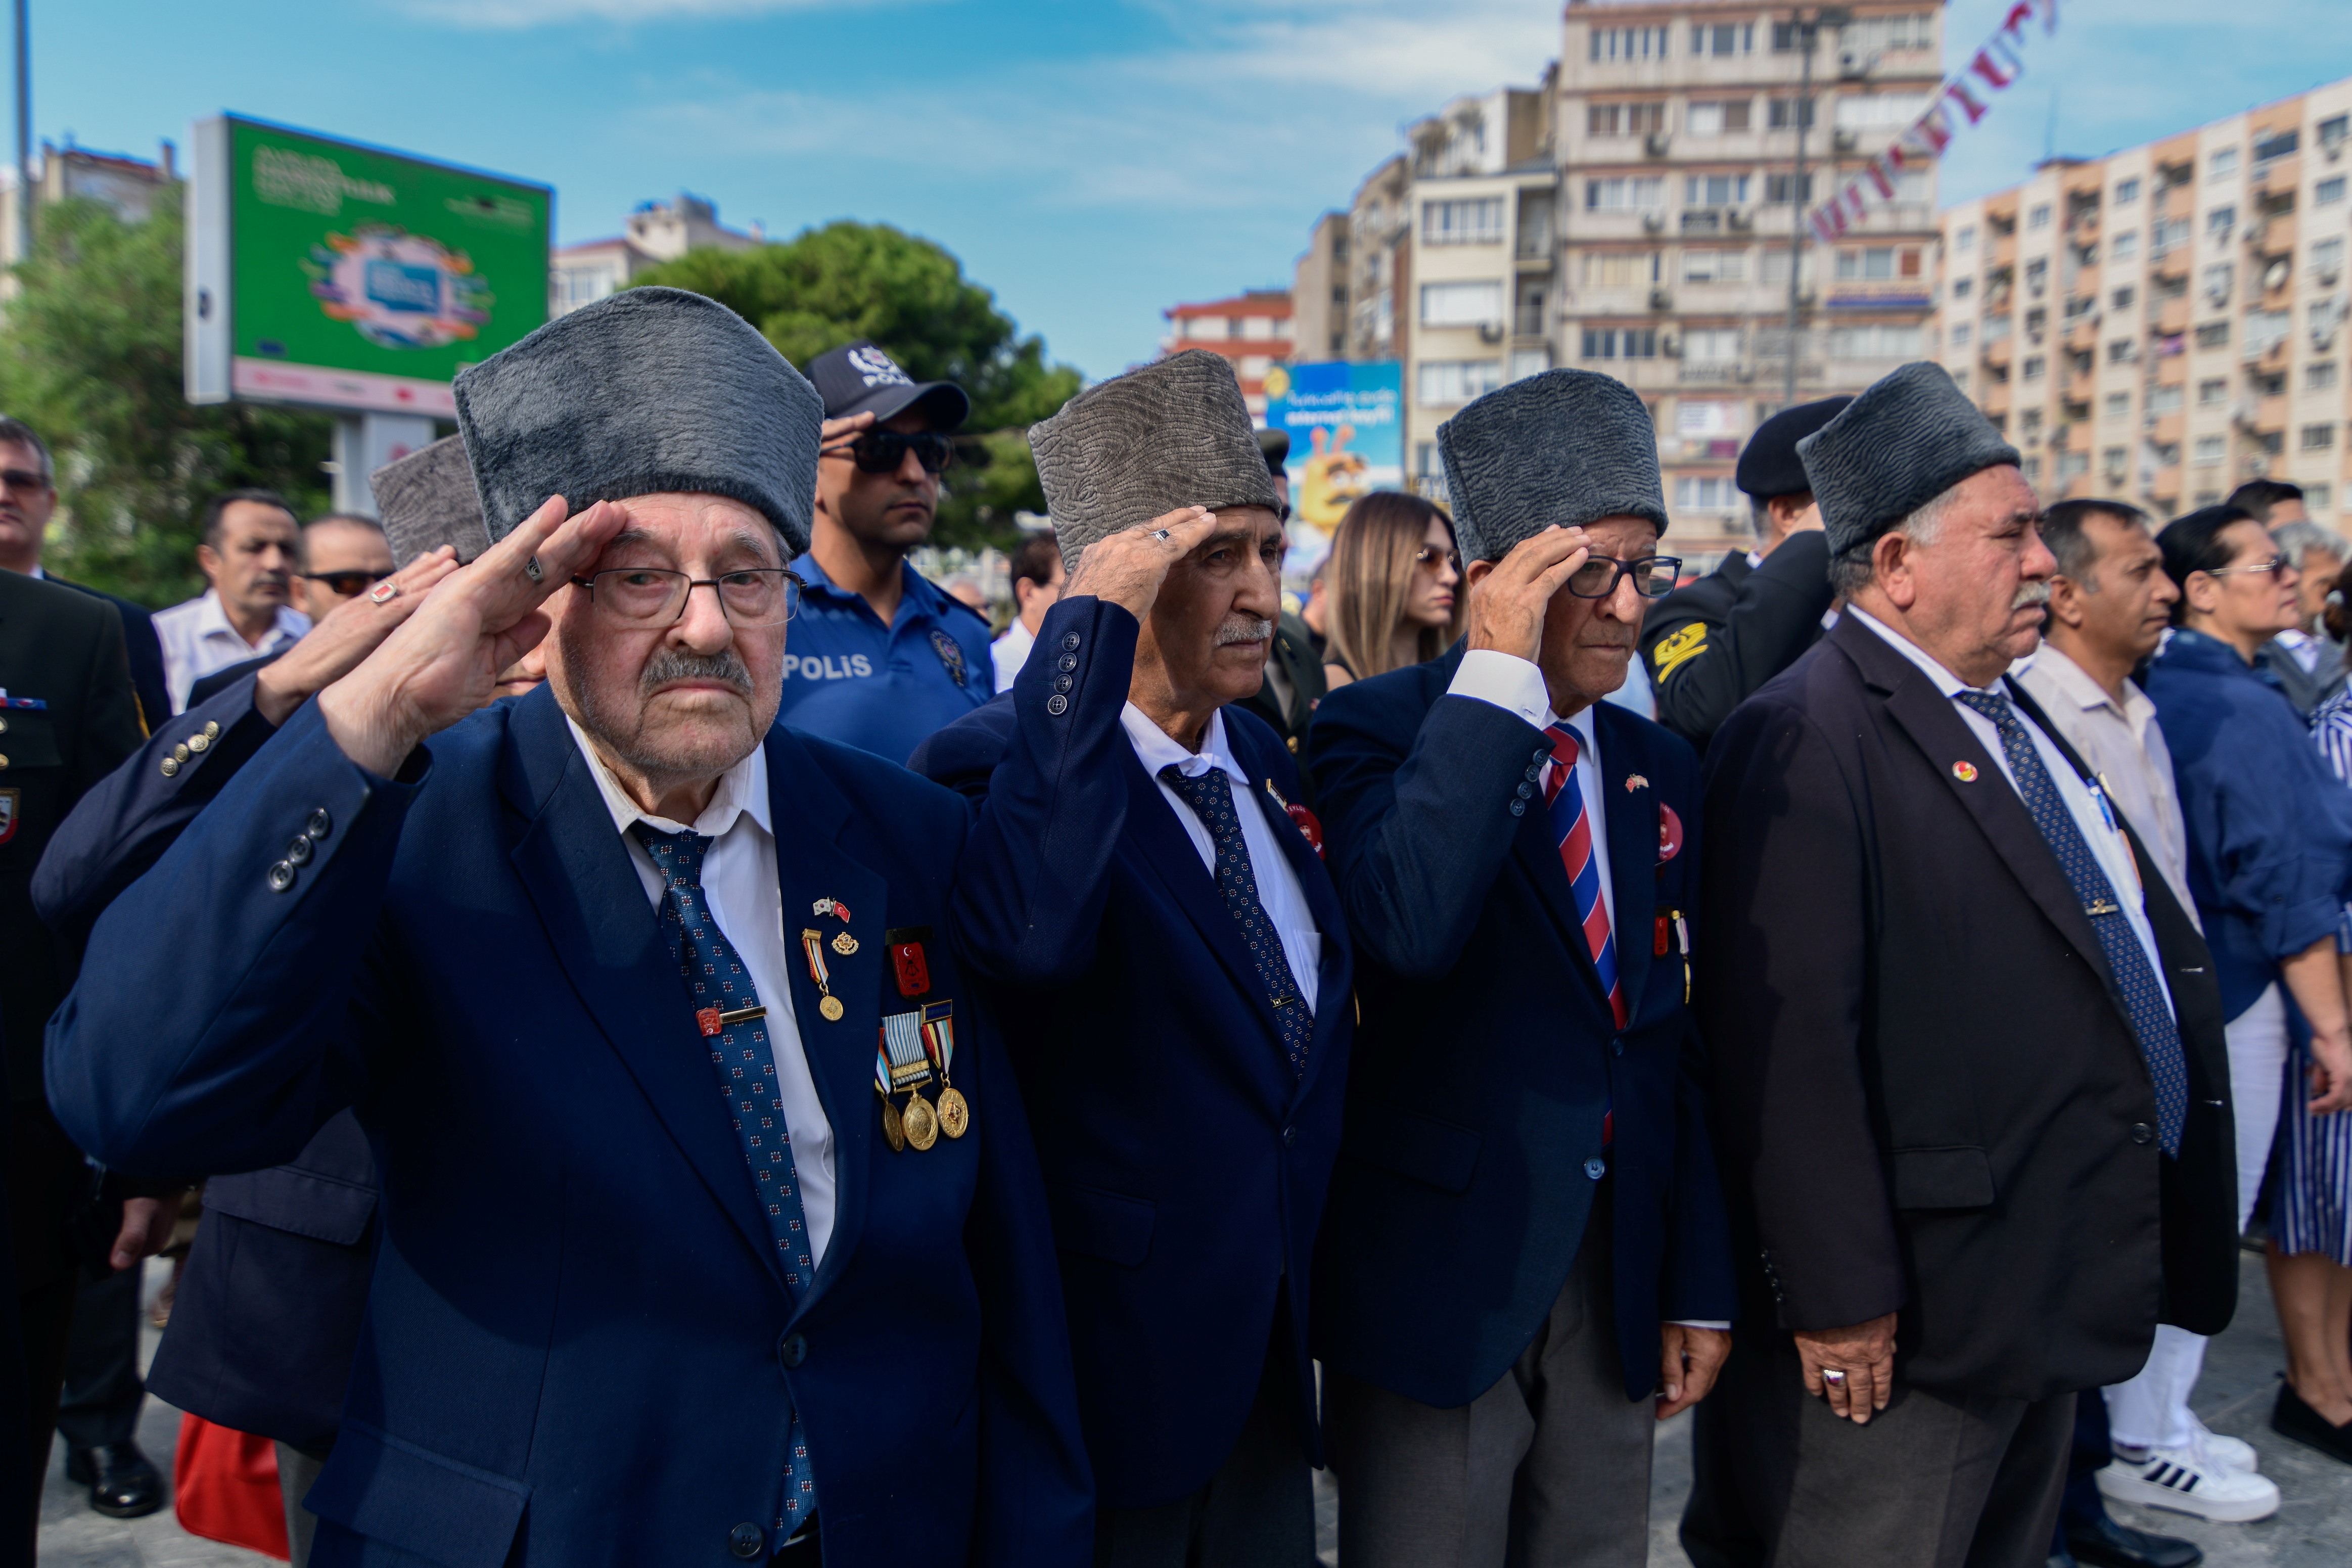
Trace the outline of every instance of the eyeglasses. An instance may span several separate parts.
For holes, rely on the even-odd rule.
[[[954,445],[947,436],[929,430],[910,434],[887,429],[869,429],[851,441],[823,449],[824,455],[850,454],[860,470],[873,475],[897,471],[910,448],[926,473],[937,475],[950,466],[954,459]]]
[[[1461,565],[1459,552],[1449,550],[1442,551],[1433,547],[1423,546],[1414,556],[1415,564],[1435,575],[1439,574],[1441,565],[1452,567],[1458,574]]]
[[[338,597],[352,598],[386,578],[391,574],[362,570],[299,574],[305,580],[322,584]],[[9,478],[4,474],[0,474],[0,479]]]
[[[2275,574],[2289,567],[2291,563],[2283,557],[2273,557],[2264,562],[2206,570],[2205,574],[2215,578],[2234,574]]]
[[[1632,575],[1638,594],[1644,598],[1661,598],[1675,590],[1682,563],[1679,558],[1652,556],[1630,562],[1598,556],[1591,558],[1571,574],[1566,585],[1571,595],[1596,600],[1611,597],[1621,580]]]
[[[693,579],[683,571],[633,567],[603,570],[589,577],[572,576],[572,584],[586,588],[601,617],[625,630],[668,626],[682,619],[692,589],[713,587],[728,622],[740,629],[784,624],[795,615],[803,584],[787,568],[744,569],[724,573],[713,579]]]
[[[49,489],[49,480],[37,470],[8,468],[0,470],[0,484],[10,489],[24,490],[39,490]]]

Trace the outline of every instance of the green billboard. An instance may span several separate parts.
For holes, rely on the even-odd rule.
[[[545,321],[552,193],[547,187],[228,115],[197,125],[188,258],[187,392],[192,401],[251,400],[350,410],[450,416],[449,383],[459,370],[517,341]]]

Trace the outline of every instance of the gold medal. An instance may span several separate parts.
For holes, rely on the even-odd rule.
[[[939,1119],[929,1103],[917,1092],[912,1092],[902,1114],[902,1122],[907,1142],[919,1151],[928,1151],[936,1143],[940,1130]]]
[[[951,1139],[961,1138],[968,1129],[970,1121],[968,1105],[961,1092],[950,1086],[941,1091],[937,1116],[941,1130]]]
[[[835,936],[830,944],[835,952],[845,958],[855,954],[858,950],[859,943],[845,931]]]
[[[893,1152],[903,1152],[907,1143],[907,1137],[900,1112],[886,1095],[881,1100],[881,1123],[885,1139]]]
[[[819,1005],[819,1009],[823,1016],[829,1021],[839,1021],[844,1014],[844,1005],[838,998],[828,994],[822,997]]]

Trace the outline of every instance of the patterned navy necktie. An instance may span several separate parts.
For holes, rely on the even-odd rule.
[[[1260,903],[1253,867],[1235,808],[1228,774],[1213,767],[1196,777],[1188,777],[1172,763],[1157,775],[1195,813],[1213,836],[1217,888],[1240,930],[1275,1016],[1286,1055],[1295,1077],[1304,1076],[1314,1020],[1299,991],[1278,935]]]
[[[719,1033],[707,1037],[710,1061],[749,1165],[793,1300],[799,1301],[814,1278],[808,1233],[765,1020],[717,1025]],[[688,985],[693,1009],[731,1012],[761,1005],[756,987],[708,907],[699,877],[710,838],[690,831],[667,834],[640,820],[631,829],[662,874],[666,890],[659,919]],[[814,1485],[803,1424],[795,1405],[789,1433],[790,1457],[783,1518],[777,1522],[780,1541],[814,1514]]]
[[[2010,768],[2030,815],[2056,857],[2101,943],[2122,995],[2157,1095],[2161,1145],[2168,1155],[2179,1156],[2188,1096],[2184,1051],[2162,985],[2109,882],[2005,693],[1962,689],[1954,698],[1995,724]]]

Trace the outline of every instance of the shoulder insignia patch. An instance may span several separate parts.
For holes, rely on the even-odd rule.
[[[1679,668],[1706,650],[1709,627],[1706,623],[1695,621],[1662,638],[1653,649],[1653,658],[1657,669],[1657,678],[1662,683]]]

